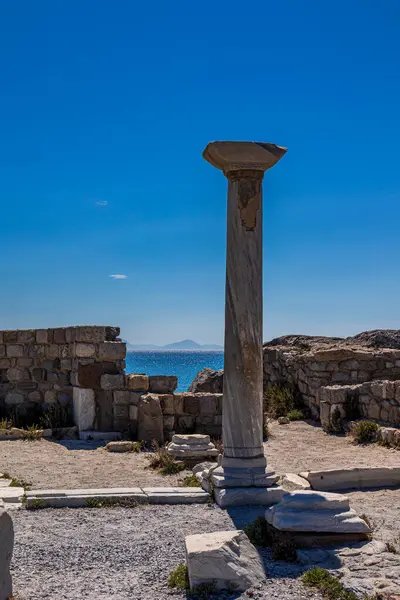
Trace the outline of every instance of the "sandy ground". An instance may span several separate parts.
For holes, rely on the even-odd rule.
[[[119,454],[106,452],[96,443],[67,441],[63,442],[41,440],[39,441],[0,441],[0,472],[6,472],[32,483],[33,489],[57,488],[116,487],[178,485],[183,475],[164,476],[146,468],[148,461],[145,454]],[[325,435],[321,428],[304,422],[299,422],[279,427],[275,422],[271,427],[272,438],[265,445],[269,466],[279,474],[309,470],[362,466],[400,466],[400,451],[381,447],[376,445],[362,446],[353,445],[348,438]]]

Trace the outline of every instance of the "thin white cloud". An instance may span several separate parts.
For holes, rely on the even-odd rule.
[[[103,200],[101,201],[97,201],[96,204],[98,206],[106,206],[108,205],[108,201]]]
[[[118,280],[127,279],[127,275],[121,274],[113,274],[108,277]]]

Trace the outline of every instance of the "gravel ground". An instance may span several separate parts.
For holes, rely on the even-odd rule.
[[[59,442],[42,440],[33,442],[25,441],[0,441],[0,472],[7,472],[32,483],[34,489],[59,488],[156,486],[178,485],[183,475],[163,476],[145,468],[148,463],[145,454],[121,454],[109,453],[100,448],[98,444],[67,441]],[[400,466],[400,451],[393,449],[389,449],[374,445],[364,447],[353,445],[346,437],[327,436],[321,428],[305,422],[297,422],[282,427],[273,422],[271,427],[272,437],[265,446],[269,465],[279,473],[336,468],[360,466]]]
[[[50,509],[32,512],[22,510],[13,512],[13,516],[16,538],[12,566],[14,590],[18,600],[73,600],[84,598],[88,600],[164,600],[171,598],[179,600],[187,597],[185,593],[172,591],[166,584],[169,572],[185,560],[184,537],[189,534],[234,529],[254,519],[256,510],[237,509],[231,516],[225,511],[200,505],[185,506],[149,506],[130,509],[113,508],[109,509],[72,509],[54,510]],[[302,571],[302,567],[272,561],[268,551],[262,551],[268,579],[264,586],[241,594],[220,594],[218,598],[253,598],[257,600],[277,599],[282,600],[320,600],[322,596],[313,593],[303,586],[298,578]]]

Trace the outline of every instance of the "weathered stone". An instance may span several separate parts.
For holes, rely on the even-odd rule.
[[[46,377],[46,372],[44,369],[40,368],[35,368],[30,372],[32,372],[32,376],[35,381],[40,382],[45,381]]]
[[[75,327],[75,342],[87,342],[92,343],[101,342],[105,341],[106,337],[106,327],[102,326],[85,326],[81,327]]]
[[[126,387],[130,390],[137,391],[147,392],[149,388],[149,379],[147,375],[143,374],[127,374],[125,377],[125,383]]]
[[[138,407],[133,405],[129,406],[129,419],[132,421],[137,421],[138,417]],[[164,422],[165,424],[165,421]]]
[[[96,350],[94,344],[86,343],[76,343],[74,350],[74,355],[79,358],[90,358],[95,356]]]
[[[96,407],[94,390],[77,388],[73,388],[73,401],[74,421],[78,428],[80,430],[84,431],[94,429],[94,425],[96,417]]]
[[[168,394],[174,392],[178,384],[178,379],[176,376],[164,375],[155,375],[153,376],[149,376],[149,391],[153,393],[160,394]]]
[[[24,349],[22,345],[11,344],[9,345],[8,345],[6,349],[7,351],[7,357],[22,357],[24,353]]]
[[[28,370],[27,369],[19,368],[11,368],[7,370],[7,377],[9,381],[13,382],[17,382],[27,380],[31,379],[30,378],[30,374]]]
[[[129,418],[129,406],[127,405],[120,405],[114,404],[113,407],[113,415],[114,419],[125,420],[126,422]]]
[[[3,342],[6,344],[10,344],[15,343],[17,342],[17,338],[18,332],[15,330],[9,330],[3,332]]]
[[[125,452],[130,452],[132,451],[134,447],[134,443],[129,441],[112,441],[107,443],[106,448],[109,452],[116,452],[120,453]]]
[[[203,393],[198,395],[199,401],[199,409],[201,414],[205,414],[212,415],[216,414],[218,410],[218,398],[216,395]]]
[[[265,515],[267,522],[282,531],[303,532],[349,533],[362,533],[369,534],[371,530],[365,522],[357,516],[356,512],[349,507],[349,499],[344,495],[303,490],[285,494],[280,502],[267,510]]]
[[[62,392],[57,392],[57,399],[60,406],[65,407],[72,403],[72,397],[73,393],[72,388],[70,393]]]
[[[36,391],[32,391],[32,392],[28,394],[28,399],[29,401],[34,403],[39,404],[43,402],[43,396],[41,392],[37,390]]]
[[[48,342],[48,330],[44,329],[40,330],[36,330],[36,340],[37,344],[47,344]]]
[[[175,410],[175,400],[174,395],[170,394],[160,394],[159,397],[161,408],[164,416],[167,415],[175,415],[176,411]]]
[[[10,391],[12,392],[8,392],[5,398],[5,403],[9,405],[15,405],[22,404],[24,401],[24,395],[20,393],[14,392]]]
[[[304,478],[296,474],[292,473],[287,473],[281,477],[279,483],[282,488],[286,491],[292,491],[306,489],[311,489],[310,483]]]
[[[27,368],[32,366],[33,364],[33,359],[28,357],[19,357],[21,358],[17,358],[17,366],[20,367]]]
[[[36,382],[28,381],[21,381],[17,383],[17,390],[22,392],[26,394],[27,393],[35,391],[38,387],[38,385]]]
[[[104,342],[99,344],[99,356],[100,360],[108,360],[112,361],[122,359],[124,359],[126,355],[126,344],[122,342]],[[147,391],[146,389],[142,391]]]
[[[60,364],[60,369],[63,371],[68,371],[72,370],[72,360],[70,359],[61,359]]]
[[[114,391],[97,391],[96,394],[97,416],[96,421],[97,428],[101,431],[109,431],[113,429],[114,418],[113,411]]]
[[[186,393],[184,399],[184,412],[190,414],[195,415],[199,414],[200,410],[200,400],[198,396],[194,394]]]
[[[44,396],[44,402],[48,404],[56,404],[57,402],[57,392],[54,390],[46,390]]]
[[[223,370],[215,371],[209,368],[205,368],[198,373],[189,387],[188,392],[196,393],[200,392],[217,393],[223,393]]]
[[[158,443],[163,443],[164,439],[163,428],[163,418],[160,403],[158,396],[151,394],[142,395],[138,406],[138,440],[151,441],[155,439]]]
[[[105,390],[116,390],[124,388],[124,375],[120,374],[116,375],[105,374],[101,376],[101,388]]]
[[[356,467],[344,469],[334,469],[322,471],[303,472],[299,475],[308,480],[314,490],[330,491],[379,487],[387,487],[400,485],[400,467]]]
[[[186,560],[188,568],[190,587],[195,588],[202,584],[210,584],[214,583],[217,590],[228,589],[238,591],[244,591],[252,586],[258,585],[264,581],[266,576],[262,561],[258,553],[243,531],[239,530],[193,535],[185,537],[186,553]]]
[[[290,419],[289,419],[286,417],[279,417],[278,419],[278,423],[279,425],[283,425],[290,424]]]
[[[0,430],[0,440],[12,440],[23,439],[25,434],[24,430],[17,428],[11,428],[9,429],[4,429]]]
[[[10,571],[10,565],[13,553],[14,539],[14,532],[12,519],[6,511],[0,507],[0,600],[6,600],[12,598],[12,581]]]
[[[175,424],[175,419],[174,415],[167,415],[163,414],[163,419],[164,433],[166,430],[172,432],[170,431],[174,430]]]
[[[113,392],[114,396],[114,401],[115,405],[124,405],[126,406],[131,404],[131,392],[128,390],[123,390],[121,391],[115,391]]]
[[[0,359],[0,369],[8,369],[10,366],[11,368],[11,359],[7,358],[4,358]]]
[[[51,345],[45,346],[45,353],[46,357],[50,359],[54,359],[59,358],[59,345],[55,344],[49,344]]]

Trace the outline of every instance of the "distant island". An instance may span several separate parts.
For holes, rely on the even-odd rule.
[[[209,351],[213,350],[218,351],[222,351],[223,349],[222,345],[212,344],[204,344],[202,345],[192,340],[187,339],[182,341],[169,344],[162,346],[149,344],[137,345],[129,343],[127,340],[124,340],[127,346],[127,351],[167,351],[171,350],[194,351]]]

